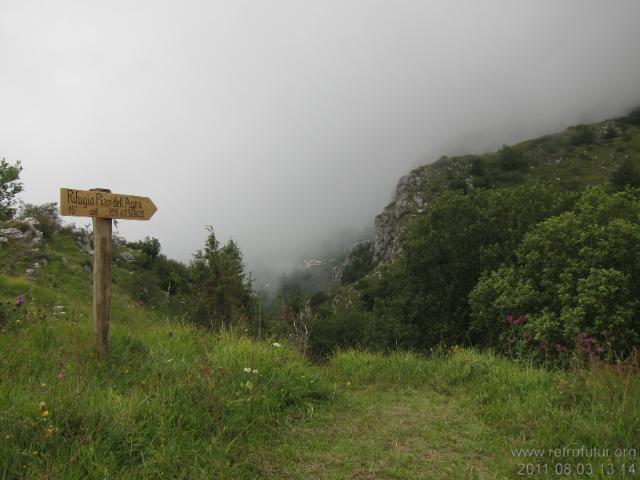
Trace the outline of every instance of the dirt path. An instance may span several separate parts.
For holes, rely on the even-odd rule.
[[[316,479],[444,479],[505,478],[509,476],[507,439],[498,436],[479,420],[464,413],[451,398],[429,391],[424,390],[399,392],[388,391],[348,392],[345,399],[300,425],[292,428],[286,444],[271,446],[260,462],[267,478]]]

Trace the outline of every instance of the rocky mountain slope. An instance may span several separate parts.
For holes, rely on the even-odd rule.
[[[452,157],[442,157],[436,162],[418,167],[399,179],[392,200],[375,219],[375,234],[373,238],[363,240],[353,245],[348,252],[343,263],[335,267],[330,288],[355,281],[379,265],[392,261],[398,253],[403,230],[409,221],[426,210],[431,199],[444,190],[465,190],[476,188],[495,188],[529,182],[539,181],[556,183],[561,189],[580,190],[586,186],[608,181],[615,170],[626,162],[632,171],[640,165],[640,107],[624,117],[607,120],[596,124],[572,126],[561,132],[548,135],[511,146],[504,146],[496,152]]]

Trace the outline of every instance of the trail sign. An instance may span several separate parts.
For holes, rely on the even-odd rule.
[[[95,348],[100,355],[106,355],[108,351],[108,343],[112,252],[112,219],[149,220],[157,210],[155,204],[147,197],[111,193],[109,189],[78,190],[66,188],[60,188],[60,206],[61,214],[65,216],[84,216],[93,217],[94,243],[93,292],[93,324]]]
[[[116,219],[149,220],[157,210],[155,204],[147,197],[113,193],[99,189],[86,191],[66,188],[60,188],[60,208],[62,215],[105,218]]]

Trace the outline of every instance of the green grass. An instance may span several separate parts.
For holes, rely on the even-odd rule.
[[[278,348],[266,342],[258,343],[231,333],[213,334],[168,318],[151,308],[141,307],[117,284],[113,286],[110,354],[107,359],[97,358],[92,349],[90,274],[83,269],[85,259],[68,236],[58,235],[42,252],[49,260],[32,281],[18,276],[0,275],[0,410],[0,478],[202,478],[257,478],[259,468],[245,453],[247,446],[268,437],[271,429],[308,414],[316,403],[329,402],[333,394],[314,367],[308,366],[295,349]],[[15,297],[26,295],[25,305],[15,306]],[[38,407],[44,401],[49,415],[43,417]],[[116,265],[114,278],[125,267]]]
[[[333,381],[339,394],[336,401],[311,418],[289,430],[281,443],[263,450],[264,478],[367,478],[413,479],[418,478],[516,478],[521,464],[546,466],[552,477],[557,465],[569,464],[571,469],[584,468],[587,462],[593,468],[592,478],[621,478],[622,465],[638,467],[637,459],[614,457],[615,448],[637,448],[640,442],[640,379],[635,368],[628,366],[612,369],[601,364],[569,371],[551,371],[497,357],[491,354],[462,349],[455,353],[440,353],[425,357],[404,353],[384,355],[350,351],[337,354],[326,368],[327,380]],[[598,459],[573,456],[538,458],[516,455],[512,450],[537,449],[574,448],[610,448],[611,457]],[[603,475],[600,467],[608,468],[612,463],[616,475]]]
[[[86,259],[67,235],[59,234],[40,250],[15,261],[29,263],[45,257],[47,262],[30,281],[18,273],[0,275],[0,479],[137,479],[160,478],[209,479],[316,478],[321,479],[516,478],[519,463],[555,465],[558,461],[576,466],[585,458],[539,459],[513,456],[512,449],[573,447],[636,448],[640,446],[640,380],[637,365],[579,365],[561,370],[550,370],[467,349],[421,356],[410,353],[381,354],[353,351],[340,352],[325,365],[312,364],[291,346],[273,347],[275,339],[253,340],[235,332],[213,333],[184,323],[157,309],[139,305],[123,286],[130,267],[116,260],[112,295],[111,352],[105,360],[93,354],[90,312],[91,277],[84,267]],[[596,470],[589,478],[620,478],[620,469],[627,458],[590,460]],[[597,469],[604,461],[613,463],[619,474],[604,476]],[[26,295],[25,305],[15,306],[17,295]]]

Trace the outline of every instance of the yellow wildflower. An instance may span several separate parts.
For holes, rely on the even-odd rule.
[[[45,410],[41,411],[41,415],[44,419],[45,418],[49,416],[49,412],[48,410]]]

